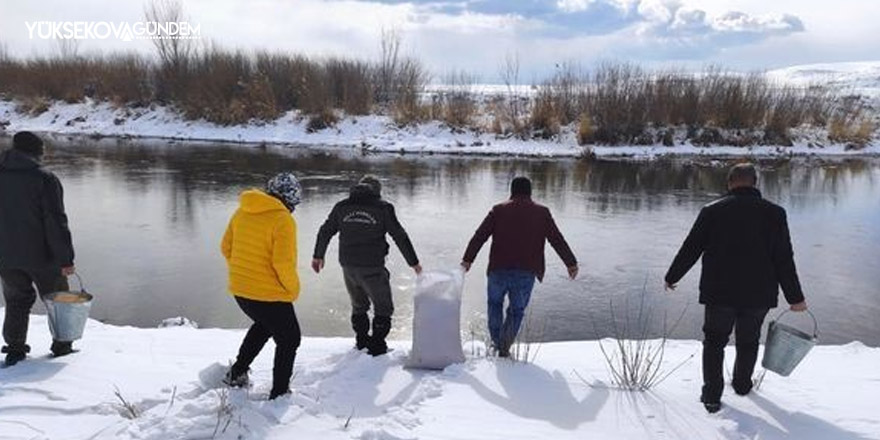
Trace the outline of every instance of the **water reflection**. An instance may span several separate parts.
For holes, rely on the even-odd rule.
[[[296,215],[299,226],[299,270],[305,287],[297,306],[306,335],[348,335],[348,304],[336,258],[335,240],[328,253],[328,269],[318,277],[307,271],[317,229],[334,203],[346,195],[349,185],[366,172],[383,177],[386,197],[393,201],[426,267],[455,267],[470,236],[492,204],[506,198],[510,178],[524,173],[533,179],[535,198],[550,207],[582,265],[582,279],[569,283],[559,259],[549,249],[547,280],[536,287],[530,314],[531,338],[549,340],[596,338],[613,334],[612,303],[618,324],[626,322],[626,303],[633,314],[641,299],[654,316],[652,335],[662,331],[664,315],[670,321],[685,313],[673,337],[699,338],[702,308],[696,304],[698,266],[685,279],[676,295],[662,293],[662,276],[701,205],[718,196],[724,188],[725,162],[672,160],[645,162],[462,158],[435,156],[363,155],[349,151],[305,151],[293,148],[113,141],[54,142],[46,163],[64,180],[80,268],[98,298],[92,316],[112,323],[151,326],[169,316],[186,315],[206,326],[239,327],[247,323],[225,292],[225,266],[218,252],[219,239],[243,189],[261,185],[272,173],[293,169],[304,183],[305,198]],[[822,324],[823,342],[842,342],[856,339],[880,345],[880,323],[875,318],[880,310],[880,252],[875,248],[880,241],[880,161],[800,159],[763,161],[760,187],[767,197],[788,208],[797,260],[808,299]],[[484,328],[486,245],[469,277],[463,307],[464,332]],[[412,275],[395,249],[389,258],[398,309],[394,335],[406,338],[410,332]]]

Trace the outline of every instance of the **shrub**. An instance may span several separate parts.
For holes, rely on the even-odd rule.
[[[346,113],[356,115],[364,115],[370,113],[373,102],[373,89],[371,68],[366,62],[336,58],[332,58],[326,62],[325,69],[327,77],[327,86],[332,97],[332,105],[336,108],[343,109]]]
[[[534,137],[539,137],[545,139],[549,139],[558,135],[561,130],[561,126],[558,115],[557,110],[554,105],[552,98],[545,96],[543,97],[539,95],[535,102],[531,113],[530,122],[530,126]]]
[[[457,72],[453,71],[445,78],[445,83],[448,88],[441,93],[442,107],[441,113],[443,121],[448,125],[454,129],[462,129],[467,128],[473,125],[475,116],[477,112],[477,106],[473,96],[473,86],[476,82],[476,77],[463,71]]]
[[[250,118],[254,118],[259,120],[270,121],[278,118],[281,112],[276,103],[274,94],[270,83],[267,76],[258,73],[251,78],[244,86],[242,95],[245,105],[245,110]]]
[[[37,116],[48,111],[50,104],[45,98],[37,97],[29,97],[31,96],[18,100],[17,112],[28,114],[32,116]]]
[[[391,100],[392,116],[395,122],[400,126],[421,122],[427,119],[432,113],[422,105],[421,98],[430,77],[421,62],[415,59],[408,58],[400,62],[397,68],[394,82],[395,86]]]
[[[585,145],[593,142],[594,130],[593,124],[591,119],[588,114],[585,113],[580,116],[578,124],[577,140],[579,145]]]
[[[306,130],[309,134],[335,126],[339,120],[335,112],[329,109],[324,109],[317,113],[310,115],[307,123]]]
[[[864,116],[849,118],[841,115],[837,115],[831,118],[828,128],[828,136],[830,141],[837,143],[847,144],[848,148],[853,149],[860,149],[870,144],[877,126],[870,118]]]
[[[684,310],[671,327],[667,327],[665,318],[658,338],[651,339],[654,323],[653,308],[646,304],[647,291],[643,289],[638,303],[633,310],[627,297],[622,313],[615,307],[613,298],[609,303],[613,332],[613,341],[609,347],[600,338],[599,347],[608,367],[612,383],[623,390],[646,391],[660,383],[695,355],[692,355],[670,369],[664,362],[667,339],[681,321],[686,311]]]

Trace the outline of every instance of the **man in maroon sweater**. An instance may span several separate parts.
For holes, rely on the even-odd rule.
[[[536,279],[542,280],[545,272],[544,245],[547,240],[567,266],[569,277],[573,280],[577,276],[578,270],[577,260],[556,225],[548,208],[531,201],[531,181],[525,177],[516,177],[511,184],[511,197],[508,201],[495,205],[483,221],[469,242],[461,264],[465,271],[469,270],[483,244],[492,236],[488,270],[488,325],[493,345],[499,356],[509,357],[509,348],[518,333]],[[504,296],[508,296],[509,305],[506,318],[503,317]]]

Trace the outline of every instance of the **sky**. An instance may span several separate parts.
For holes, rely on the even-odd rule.
[[[382,31],[392,30],[401,36],[404,53],[421,59],[436,76],[463,70],[477,76],[483,82],[498,82],[498,73],[506,57],[520,59],[520,82],[541,80],[566,63],[587,67],[602,61],[629,61],[650,66],[671,66],[694,69],[713,64],[737,70],[765,70],[793,65],[845,61],[872,61],[880,59],[880,33],[875,22],[880,15],[880,0],[384,0],[181,0],[188,22],[200,25],[200,44],[212,43],[245,50],[266,49],[320,56],[336,55],[372,59],[378,58]],[[106,21],[116,23],[142,21],[146,2],[111,0],[39,0],[23,1],[0,0],[0,43],[13,57],[57,52],[57,41],[29,38],[27,23],[42,21]],[[76,44],[79,52],[153,51],[149,41],[123,41],[113,38],[104,40],[83,40]]]

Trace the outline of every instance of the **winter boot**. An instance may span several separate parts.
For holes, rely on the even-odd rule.
[[[497,350],[497,353],[498,357],[505,358],[509,358],[510,356],[510,351],[509,346],[505,344],[505,345]]]
[[[704,403],[704,407],[706,411],[710,414],[713,414],[719,412],[722,406],[723,405],[719,402],[715,402],[711,403]]]
[[[283,389],[279,390],[272,389],[269,395],[268,399],[270,400],[274,400],[279,397],[291,394],[291,391],[288,387],[287,389]]]
[[[722,405],[720,401],[711,400],[703,396],[702,395],[700,399],[703,404],[706,411],[710,414],[716,413],[721,410]]]
[[[738,381],[736,380],[732,381],[732,385],[736,394],[742,396],[748,395],[751,391],[753,387],[753,382],[750,378],[746,381]]]
[[[391,330],[391,317],[381,316],[377,316],[373,318],[372,329],[372,338],[370,339],[369,350],[369,354],[373,356],[378,356],[387,353],[388,349],[385,339]]]
[[[67,355],[75,352],[72,346],[72,341],[53,341],[50,349],[52,353],[53,357],[59,357]]]
[[[370,340],[369,332],[370,330],[370,322],[369,317],[365,314],[353,314],[351,317],[351,322],[356,338],[356,350],[362,350],[369,347]]]
[[[249,382],[248,370],[241,372],[237,372],[234,368],[230,368],[230,369],[222,380],[223,384],[233,388],[240,388],[248,386]]]
[[[27,353],[30,352],[30,348],[27,344],[23,346],[18,348],[12,348],[8,346],[4,346],[0,352],[7,354],[4,361],[4,367],[9,367],[13,366],[19,362],[27,357]]]

